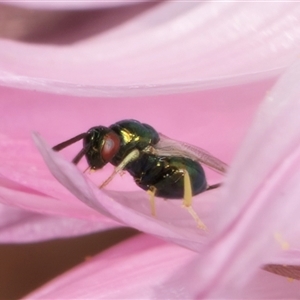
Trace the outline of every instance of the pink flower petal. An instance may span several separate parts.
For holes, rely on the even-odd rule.
[[[120,244],[102,254],[98,255],[76,268],[59,277],[35,292],[27,296],[25,299],[123,299],[156,299],[161,298],[156,293],[156,289],[161,288],[164,284],[174,273],[181,272],[184,268],[186,263],[191,261],[197,255],[186,249],[166,243],[149,236],[141,235]],[[182,284],[168,291],[168,299],[185,299],[186,292]]]
[[[79,9],[83,10],[85,9],[106,8],[122,6],[126,5],[130,5],[145,2],[148,0],[123,0],[113,1],[109,0],[93,1],[85,0],[87,1],[76,1],[70,0],[56,1],[40,0],[38,1],[25,2],[23,1],[12,1],[10,4],[7,0],[6,4],[22,7],[30,9],[49,9],[53,10],[55,9],[64,10],[68,9],[70,10]]]
[[[30,140],[13,138],[5,135],[1,135],[0,144],[0,158],[1,162],[0,171],[0,201],[4,204],[42,213],[53,214],[59,216],[63,216],[87,219],[92,220],[101,220],[102,218],[99,214],[78,202],[76,198],[67,191],[59,184],[55,181],[49,172],[45,167],[38,153]],[[104,223],[110,223],[109,219],[103,218]]]
[[[262,270],[258,270],[255,274],[245,286],[241,288],[237,288],[233,285],[226,286],[226,288],[218,290],[211,295],[210,298],[217,299],[298,299],[299,297],[300,281],[293,280],[270,273]]]
[[[59,118],[59,109],[63,109],[63,116],[65,116],[69,110],[70,99],[59,99],[55,102],[55,96],[22,91],[5,88],[0,88],[1,99],[0,104],[1,117],[0,124],[0,202],[7,205],[49,215],[62,216],[73,218],[86,219],[92,221],[102,222],[104,226],[110,227],[117,224],[110,219],[106,218],[80,202],[60,184],[55,180],[45,165],[31,139],[31,131],[37,129],[48,132],[49,136],[55,136],[63,124],[56,118]],[[80,107],[80,102],[77,97],[77,103]],[[45,112],[47,112],[47,118],[45,118]],[[40,101],[35,100],[40,97]],[[72,102],[75,106],[76,101]],[[74,120],[78,118],[74,116]]]
[[[201,281],[190,272],[193,261],[197,258],[198,254],[178,246],[160,241],[150,236],[140,235],[116,246],[95,257],[55,279],[23,299],[26,299],[100,299],[196,299],[195,292],[201,288]],[[297,299],[299,295],[300,281],[289,282],[286,278],[264,271],[260,270],[252,280],[240,290],[230,286],[223,290],[216,288],[214,299]],[[179,274],[185,274],[181,280],[177,280]]]
[[[300,7],[298,3],[283,2],[269,3],[223,2],[193,2],[163,1],[155,5],[146,3],[143,8],[136,10],[129,6],[116,10],[102,10],[97,13],[90,11],[91,17],[69,28],[69,19],[56,27],[57,20],[35,27],[42,28],[41,32],[54,27],[50,33],[23,37],[26,41],[4,39],[0,40],[0,81],[2,85],[76,95],[103,96],[145,95],[150,94],[184,92],[251,81],[279,74],[298,57],[298,46],[300,38]]]
[[[52,239],[77,236],[92,233],[92,232],[106,230],[118,226],[116,223],[110,222],[89,221],[59,217],[48,216],[6,206],[0,204],[0,243],[23,243],[34,242]]]
[[[298,61],[279,81],[274,88],[268,95],[261,107],[253,125],[234,164],[224,187],[224,197],[218,208],[219,212],[218,234],[213,242],[208,246],[206,251],[194,266],[193,276],[197,277],[202,284],[198,297],[211,297],[217,286],[223,291],[226,287],[241,288],[251,278],[260,266],[270,263],[299,264],[300,260],[300,255],[299,231],[300,227],[299,218],[300,203],[298,199],[300,192],[299,180],[300,150],[299,146],[300,124],[299,114],[300,108],[300,89],[298,83],[300,79],[300,64]]]
[[[13,206],[27,210],[30,210],[35,212],[51,214],[62,216],[85,218],[92,220],[101,219],[101,217],[89,208],[82,205],[75,201],[73,203],[69,203],[60,199],[53,198],[49,196],[38,191],[27,188],[27,187],[6,179],[7,178],[0,176],[0,202],[9,206]]]

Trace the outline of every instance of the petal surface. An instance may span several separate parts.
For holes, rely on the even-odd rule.
[[[103,218],[102,222],[98,221],[90,221],[74,219],[64,217],[50,216],[34,213],[28,211],[6,206],[1,204],[0,207],[0,243],[23,243],[36,242],[53,239],[68,237],[72,237],[109,229],[118,226],[118,223],[109,222],[105,223]]]
[[[194,292],[200,288],[199,279],[190,273],[192,261],[199,255],[189,250],[179,247],[173,244],[167,243],[145,235],[140,235],[116,246],[95,257],[55,279],[23,299],[55,299],[59,298],[72,299],[186,299],[195,299]],[[216,285],[214,297],[218,299],[298,299],[300,281],[290,281],[283,277],[260,270],[252,281],[240,290],[229,287],[225,290],[220,290]],[[185,275],[180,281],[176,280],[176,275],[181,273]]]
[[[33,34],[26,34],[13,40],[8,37],[0,40],[0,81],[2,85],[77,95],[99,96],[142,95],[191,91],[245,82],[278,75],[298,57],[300,34],[300,5],[295,2],[250,3],[244,2],[193,2],[164,1],[112,9],[86,12],[87,18],[80,15],[75,17],[63,16],[50,18],[49,23],[37,24],[32,30]],[[70,24],[75,18],[77,23],[72,26]],[[36,28],[41,29],[37,34]]]
[[[52,1],[42,0],[44,1],[32,2],[24,2],[18,1],[20,2],[12,1],[11,3],[7,2],[6,4],[10,4],[10,5],[22,7],[30,9],[36,9],[43,10],[47,9],[56,10],[73,10],[77,9],[84,10],[88,9],[105,8],[115,7],[140,3],[146,2],[148,0],[124,0],[112,1],[108,0],[94,1],[87,1],[89,0],[83,2],[79,1],[72,1],[68,0],[60,1]]]
[[[176,272],[181,272],[187,262],[197,255],[186,249],[161,241],[149,236],[141,235],[116,246],[95,257],[83,264],[54,280],[37,291],[27,296],[25,299],[47,299],[51,298],[94,299],[157,299],[157,297],[155,289],[159,286],[163,287],[165,281]],[[186,295],[183,284],[169,291],[168,296],[174,299],[184,299]]]
[[[300,203],[298,199],[300,192],[299,182],[300,178],[299,166],[300,162],[299,133],[300,123],[298,114],[300,107],[300,91],[298,83],[300,76],[300,63],[298,62],[281,78],[263,102],[242,148],[233,164],[224,188],[224,197],[222,203],[218,206],[219,214],[217,236],[208,246],[198,263],[194,265],[194,274],[202,283],[201,291],[197,297],[202,298],[211,297],[216,286],[225,289],[230,286],[240,288],[252,277],[260,266],[270,263],[283,263],[284,265],[299,264],[299,231],[300,227],[299,216]]]

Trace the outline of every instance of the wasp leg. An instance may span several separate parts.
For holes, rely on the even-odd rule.
[[[89,166],[82,172],[85,173],[88,171],[90,172],[92,169],[91,170],[90,166]]]
[[[217,188],[221,186],[221,183],[217,183],[219,184],[210,185],[212,186],[207,186],[206,192],[208,190],[211,190]]]
[[[116,167],[111,175],[103,182],[99,188],[101,189],[106,186],[109,182],[111,182],[114,177],[117,173],[121,171],[125,168],[127,164],[135,160],[139,157],[139,150],[135,149],[126,156],[120,164]]]
[[[156,216],[155,201],[155,196],[157,189],[153,186],[146,192],[149,194],[150,198],[149,198],[151,210],[151,214],[154,218]]]
[[[185,170],[183,170],[184,176],[184,192],[183,207],[187,209],[187,210],[194,219],[200,229],[207,230],[207,228],[203,222],[201,221],[199,217],[195,211],[192,206],[192,189],[189,172]]]

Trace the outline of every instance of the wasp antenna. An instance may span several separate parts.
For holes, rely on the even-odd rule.
[[[55,151],[59,151],[78,141],[84,138],[87,134],[88,133],[83,133],[81,134],[80,134],[72,138],[57,145],[52,148]]]
[[[88,147],[84,147],[84,149],[83,147],[77,155],[76,155],[72,161],[73,164],[77,165],[78,163],[86,153],[88,151]]]

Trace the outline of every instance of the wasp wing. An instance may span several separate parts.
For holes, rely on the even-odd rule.
[[[160,140],[158,143],[154,145],[154,154],[161,156],[179,156],[186,157],[199,162],[205,165],[215,171],[219,173],[223,174],[227,171],[228,165],[212,155],[208,152],[200,148],[190,144],[172,139],[160,133],[159,132]]]

